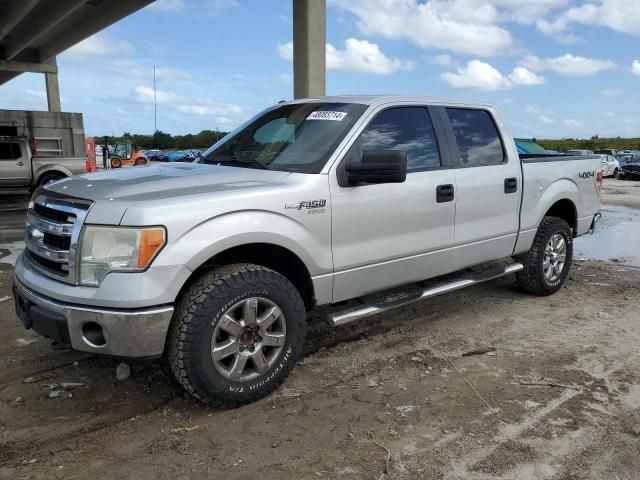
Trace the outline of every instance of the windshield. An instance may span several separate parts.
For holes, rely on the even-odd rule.
[[[281,105],[262,114],[242,128],[226,137],[203,154],[203,163],[216,164],[306,173],[319,173],[330,155],[353,125],[366,109],[366,105],[345,103],[302,103]]]

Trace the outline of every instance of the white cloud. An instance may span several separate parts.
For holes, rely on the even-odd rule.
[[[570,128],[578,128],[583,126],[583,123],[579,121],[574,119],[569,118],[564,120],[564,125]]]
[[[524,67],[515,67],[510,74],[506,76],[489,64],[478,60],[472,60],[463,67],[458,68],[455,72],[448,72],[441,74],[441,78],[455,88],[471,88],[489,91],[505,90],[517,86],[532,86],[544,84],[545,80],[543,76],[538,75]]]
[[[436,55],[428,59],[429,62],[436,65],[446,66],[450,66],[455,64],[456,63],[452,56],[448,54],[442,54],[440,55]]]
[[[64,54],[70,58],[117,55],[126,55],[134,53],[135,49],[130,43],[120,40],[114,40],[102,33],[98,33],[86,39],[67,50]]]
[[[619,96],[623,93],[622,89],[618,88],[606,88],[601,91],[601,95],[607,97],[614,97]]]
[[[42,100],[46,101],[47,99],[47,95],[45,90],[26,89],[25,94],[26,96],[32,99]]]
[[[571,8],[561,13],[556,14],[553,21],[549,21],[539,18],[536,22],[536,27],[543,33],[559,41],[566,43],[575,43],[583,39],[570,32],[572,24],[594,25],[608,28],[623,33],[640,36],[640,11],[637,0],[592,0]]]
[[[508,78],[512,82],[517,85],[528,86],[543,85],[546,81],[544,77],[533,72],[524,67],[515,67],[511,73]]]
[[[501,20],[506,21],[514,21],[527,24],[533,23],[536,19],[541,18],[554,10],[560,9],[569,3],[569,0],[478,0],[478,2],[486,2],[492,4],[501,11]],[[474,2],[469,2],[472,6]]]
[[[177,81],[186,81],[192,78],[190,74],[186,72],[179,70],[174,69],[167,67],[156,67],[156,77],[158,80]]]
[[[549,112],[543,110],[537,106],[529,104],[525,106],[525,112],[529,113],[535,116],[541,123],[549,125],[555,123],[555,120],[551,117]]]
[[[137,100],[143,103],[154,103],[154,91],[152,87],[141,85],[135,87],[135,92]],[[179,101],[179,97],[173,92],[161,90],[156,90],[155,94],[155,98],[158,104],[176,105],[174,104]]]
[[[166,12],[176,12],[184,10],[186,5],[184,0],[156,0],[148,7],[156,10]]]
[[[605,26],[619,32],[640,36],[640,11],[637,0],[601,0],[596,3],[592,2],[570,9],[562,15],[568,21],[591,25]]]
[[[293,75],[289,74],[281,74],[276,78],[282,83],[288,85],[293,85],[294,82]]]
[[[536,22],[536,28],[544,34],[551,37],[560,43],[569,44],[573,44],[583,42],[582,38],[572,33],[567,31],[568,27],[568,21],[564,18],[560,17],[551,22],[544,19],[538,19]]]
[[[415,62],[387,57],[379,48],[377,44],[366,41],[350,38],[345,41],[345,50],[339,50],[329,43],[326,46],[326,65],[328,69],[344,70],[384,75],[388,75],[397,71],[408,71],[415,68]],[[288,60],[293,60],[293,42],[278,45],[277,49],[280,56]]]
[[[631,69],[632,73],[638,76],[640,76],[640,60],[634,60],[632,63],[632,67]]]
[[[208,102],[200,102],[198,103],[186,104],[178,105],[177,108],[180,112],[191,115],[202,116],[228,116],[241,115],[244,113],[244,109],[240,106],[235,104],[216,104]]]
[[[414,0],[330,0],[332,4],[352,13],[358,18],[357,26],[361,32],[367,35],[380,35],[386,38],[399,39],[406,39],[423,48],[434,48],[481,56],[488,56],[496,54],[511,46],[512,40],[511,34],[496,23],[500,20],[500,12],[489,1],[471,0],[431,0],[425,3]],[[526,4],[534,4],[533,0],[526,0]],[[508,4],[513,2],[506,1],[494,3]]]
[[[205,3],[205,7],[208,12],[210,16],[218,16],[226,10],[238,8],[241,6],[237,0],[209,0]]]
[[[534,71],[551,70],[562,75],[575,76],[587,76],[596,74],[604,70],[614,68],[615,64],[611,60],[594,59],[578,56],[574,56],[570,54],[565,54],[564,56],[553,58],[548,58],[542,59],[535,56],[528,56],[520,63],[524,66]]]
[[[465,67],[461,67],[456,70],[456,73],[448,72],[441,74],[441,78],[450,85],[455,88],[473,88],[488,91],[504,90],[512,87],[510,80],[502,75],[499,71],[489,64],[478,60],[472,60],[467,63]]]

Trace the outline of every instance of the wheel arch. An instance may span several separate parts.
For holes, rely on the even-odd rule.
[[[285,277],[298,289],[307,310],[311,310],[316,304],[314,287],[310,272],[300,257],[290,250],[282,246],[270,243],[248,243],[231,247],[216,254],[202,263],[192,274],[181,290],[180,295],[194,281],[214,268],[236,263],[251,263],[272,269]]]
[[[550,216],[561,218],[566,221],[572,229],[573,235],[575,237],[577,233],[577,209],[575,204],[572,200],[565,198],[557,200],[546,212],[542,218]]]

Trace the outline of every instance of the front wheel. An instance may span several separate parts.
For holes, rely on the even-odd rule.
[[[571,265],[573,249],[573,237],[571,228],[565,220],[557,217],[545,217],[539,227],[532,245],[529,251],[515,258],[524,265],[524,269],[516,274],[516,278],[519,285],[526,292],[542,296],[551,295],[560,289],[565,281]]]
[[[121,157],[117,156],[112,156],[110,160],[111,169],[112,168],[121,168],[123,165],[123,161]]]
[[[168,361],[178,382],[196,398],[212,406],[235,407],[252,402],[269,394],[289,375],[301,354],[306,331],[306,314],[302,298],[292,283],[277,272],[261,266],[250,264],[236,264],[219,268],[205,275],[184,293],[176,309],[167,340]]]

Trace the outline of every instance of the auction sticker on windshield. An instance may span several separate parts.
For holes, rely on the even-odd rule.
[[[346,112],[326,111],[315,111],[310,114],[305,120],[321,120],[338,121],[342,121],[347,114]]]

